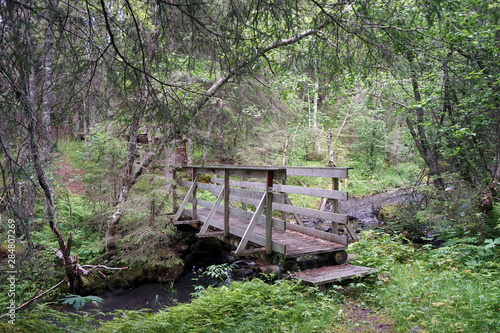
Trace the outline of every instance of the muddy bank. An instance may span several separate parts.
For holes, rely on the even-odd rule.
[[[380,209],[383,205],[394,204],[406,204],[413,200],[417,200],[417,194],[413,189],[407,188],[403,188],[369,196],[349,198],[349,200],[340,202],[340,206],[344,213],[351,219],[367,225],[380,223],[379,216]]]

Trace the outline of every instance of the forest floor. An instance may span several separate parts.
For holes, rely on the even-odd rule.
[[[55,172],[60,181],[61,184],[64,184],[65,188],[69,190],[73,194],[81,196],[85,196],[86,190],[85,186],[82,179],[85,175],[85,172],[72,166],[65,156],[61,156],[58,164],[55,169]]]

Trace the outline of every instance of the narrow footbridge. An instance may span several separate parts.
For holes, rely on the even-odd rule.
[[[216,237],[228,243],[232,240],[235,249],[232,253],[236,256],[245,256],[263,254],[270,256],[276,253],[286,258],[296,258],[315,255],[329,255],[335,263],[340,265],[346,263],[348,242],[357,241],[357,236],[348,218],[339,208],[339,200],[348,200],[348,192],[340,190],[340,180],[348,178],[348,168],[290,167],[193,166],[186,166],[179,170],[177,185],[189,189],[173,218],[174,225],[191,224],[198,227],[197,237]],[[309,188],[302,186],[293,186],[285,184],[290,177],[322,177],[331,179],[331,189]],[[292,204],[292,196],[314,197],[317,202],[328,201],[332,203],[330,211],[299,207]],[[307,227],[302,221],[306,218],[316,218],[331,226],[332,233]],[[332,280],[352,275],[352,268],[360,269],[356,266],[345,265],[344,274],[337,266],[335,270],[335,279],[331,273],[328,279]],[[307,272],[300,277],[307,281]]]

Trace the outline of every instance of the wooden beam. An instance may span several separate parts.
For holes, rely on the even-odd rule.
[[[347,238],[336,234],[330,233],[315,229],[294,224],[288,223],[287,229],[305,234],[311,236],[329,241],[337,243],[343,245],[347,247],[348,243]]]
[[[214,231],[210,232],[202,233],[197,233],[195,236],[198,238],[207,238],[211,237],[224,236],[224,232],[222,231]]]
[[[303,215],[308,216],[324,219],[328,221],[337,222],[340,224],[347,224],[348,218],[346,215],[323,211],[299,207],[284,204],[274,203],[272,204],[275,209]]]
[[[197,192],[195,189],[192,194],[192,210],[193,214],[192,218],[195,219],[196,219],[197,215]],[[193,182],[197,182],[197,172],[196,168],[193,168],[192,171],[192,178]]]
[[[185,172],[188,171],[192,168],[197,168],[198,172],[202,174],[217,175],[224,175],[226,170],[230,171],[231,176],[237,177],[258,178],[267,178],[267,170],[272,170],[275,174],[275,179],[286,179],[286,169],[282,167],[281,168],[275,167],[251,167],[229,166],[208,166],[204,167],[194,166],[187,166],[180,169]]]
[[[351,224],[347,223],[346,226],[346,228],[348,232],[351,237],[351,238],[354,242],[359,241],[359,239],[353,228]]]
[[[224,192],[223,190],[224,196],[224,236],[229,237],[229,225],[230,195],[230,189],[229,180],[230,174],[228,169],[224,169]]]
[[[193,182],[187,193],[182,202],[177,212],[172,221],[174,222],[174,223],[178,221],[181,215],[193,192],[196,190],[197,182]]]
[[[264,183],[254,182],[244,181],[230,180],[230,186],[235,186],[249,189],[264,190],[266,189],[266,184]],[[223,184],[223,180],[219,178],[211,177],[211,181],[214,183],[219,184]],[[241,178],[246,179],[246,176]]]
[[[200,231],[200,234],[202,234],[206,233],[217,210],[220,205],[221,202],[224,194],[224,187],[220,192],[217,198],[215,203],[213,205],[207,218],[207,219],[203,225],[203,226]]]
[[[294,216],[299,225],[304,226],[305,226],[301,218],[300,218],[299,214],[295,213],[293,213]],[[289,205],[290,205],[294,206],[293,205],[291,202],[291,201],[287,195],[285,195],[285,203]]]
[[[240,209],[231,207],[230,210],[230,216],[234,216],[240,218],[250,220],[254,214],[254,213]],[[285,231],[286,229],[285,225],[285,221],[273,218],[273,228],[278,230]],[[198,205],[206,208],[211,209],[214,205],[214,203],[207,201],[198,199]],[[264,216],[260,216],[256,224],[265,224],[266,221]],[[223,212],[223,207],[219,206],[217,208],[218,212]],[[259,202],[255,202],[255,206],[258,206]]]
[[[241,255],[243,252],[257,223],[258,218],[262,213],[266,204],[267,193],[264,193],[257,207],[256,211],[252,217],[248,226],[244,233],[240,242],[235,252],[237,255]],[[266,246],[267,244],[267,236],[266,238]],[[269,246],[272,248],[272,245]]]
[[[338,191],[338,187],[333,190],[320,189],[295,186],[275,184],[273,186],[273,190],[280,192],[311,196],[320,197],[324,197],[332,199],[348,200],[348,192],[342,191]]]
[[[349,168],[342,168],[320,167],[286,167],[286,172],[288,176],[299,176],[316,177],[339,178],[348,178],[348,172]]]
[[[266,254],[271,255],[272,253],[272,225],[273,203],[273,195],[272,190],[274,175],[274,171],[267,171],[267,178],[266,187],[267,185],[266,193],[267,191],[266,198]]]

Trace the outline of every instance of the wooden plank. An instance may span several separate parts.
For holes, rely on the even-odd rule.
[[[348,232],[351,237],[351,239],[355,242],[360,240],[355,232],[355,231],[350,223],[347,223],[346,226],[346,228]]]
[[[224,231],[213,231],[211,232],[201,233],[197,233],[195,236],[198,238],[207,238],[211,237],[224,236]]]
[[[341,224],[347,224],[348,218],[346,215],[329,212],[299,207],[283,204],[273,203],[273,208],[279,210],[313,217],[320,218],[324,219],[328,221],[337,222]]]
[[[324,197],[332,199],[348,200],[348,192],[343,191],[331,190],[312,188],[293,186],[287,185],[273,184],[273,190],[275,191],[289,193],[319,197]]]
[[[230,170],[226,169],[224,171],[224,191],[223,189],[224,197],[224,229],[223,227],[224,232],[224,236],[229,237],[229,216],[230,202],[230,198],[229,171]]]
[[[238,177],[257,178],[267,178],[267,170],[272,170],[275,174],[275,179],[286,179],[286,168],[266,167],[249,167],[227,166],[219,167],[215,166],[197,167],[193,167],[189,166],[181,168],[182,171],[187,172],[184,170],[191,170],[191,168],[196,168],[199,174],[203,174],[216,175],[223,176],[226,169],[228,171],[230,176]]]
[[[197,193],[196,189],[195,189],[192,195],[192,199],[193,209],[192,207],[193,214],[192,218],[195,219],[196,219],[197,211],[197,203],[196,205],[197,199]],[[194,167],[192,170],[192,177],[193,181],[197,182],[197,171]]]
[[[197,219],[193,219],[189,220],[183,220],[177,221],[172,224],[176,225],[180,225],[193,224],[197,224],[201,222]]]
[[[236,208],[230,207],[230,215],[248,220],[252,218],[253,214],[252,212],[246,211]],[[283,231],[286,229],[285,222],[281,220],[273,218],[273,228]],[[198,199],[198,205],[207,208],[211,209],[215,203]],[[257,224],[265,224],[265,217],[261,216],[258,220]],[[217,211],[223,212],[223,207],[219,206]],[[259,202],[255,202],[255,206],[257,206]]]
[[[234,255],[237,256],[248,256],[260,254],[266,252],[265,247],[260,247],[258,248],[248,249],[244,250],[241,254],[238,254],[234,251],[230,252]]]
[[[246,228],[239,227],[234,225],[230,223],[230,232],[231,234],[241,238],[244,233]],[[265,237],[260,235],[252,234],[249,239],[249,241],[256,244],[260,246],[265,246]],[[277,253],[286,254],[286,245],[273,241],[272,244],[272,250]],[[218,213],[213,222],[213,226],[218,229],[222,230],[223,226],[223,214]],[[202,214],[200,214],[201,209],[198,213],[198,219],[202,222],[207,218]],[[191,213],[191,210],[184,209],[183,213],[189,217]],[[248,222],[244,222],[246,227]],[[237,219],[233,218],[233,221]]]
[[[197,184],[198,189],[203,190],[207,190],[212,192],[213,193],[219,193],[220,189],[222,189],[222,185],[218,185],[203,183],[198,182]],[[178,180],[177,182],[180,186],[189,187],[191,186],[193,182],[192,181],[182,180]]]
[[[322,239],[341,244],[347,247],[348,243],[348,239],[339,235],[318,230],[307,227],[289,223],[287,225],[288,230],[291,230]]]
[[[230,180],[230,186],[234,186],[252,189],[261,190],[265,190],[266,188],[266,184],[264,183],[253,182],[245,181]],[[219,178],[211,177],[211,181],[214,183],[219,184],[223,184],[223,180]],[[242,178],[246,179],[246,176]]]
[[[262,195],[263,191],[234,188],[231,187],[229,191],[230,191],[230,200],[247,203],[254,204],[258,202]],[[212,195],[217,196],[222,186],[218,185],[202,183],[198,183],[197,188],[200,190],[206,190],[210,191]],[[275,202],[280,203],[284,203],[285,199],[284,195],[280,194],[275,194],[273,197]],[[192,181],[181,180],[177,183],[182,186],[189,187],[192,185]],[[219,183],[223,183],[223,179],[220,179]],[[263,184],[264,188],[265,190],[265,184]]]
[[[256,225],[259,217],[260,217],[263,211],[266,204],[267,195],[268,194],[264,193],[256,209],[256,211],[252,217],[246,230],[235,252],[237,255],[241,255],[241,254],[245,248]],[[271,245],[272,248],[272,244],[268,244]],[[267,241],[266,244],[267,246]]]
[[[272,225],[273,203],[273,195],[272,190],[274,175],[274,171],[267,171],[266,191],[267,193],[265,198],[266,202],[266,254],[271,256],[272,252]]]
[[[317,177],[340,178],[348,178],[348,172],[349,168],[341,168],[319,167],[286,167],[286,172],[288,176],[300,176]]]
[[[182,202],[176,214],[173,219],[174,224],[180,217],[193,192],[195,191],[197,183],[195,182],[193,182]]]
[[[299,225],[304,226],[305,226],[301,218],[300,217],[297,213],[293,213],[294,216]],[[291,201],[287,195],[285,195],[285,203],[289,205],[290,205],[294,206],[293,205]]]
[[[372,268],[352,265],[348,264],[342,264],[344,265],[322,267],[293,273],[294,278],[302,280],[307,283],[314,285],[324,284],[340,280],[347,279],[362,275],[365,275],[376,270]]]

